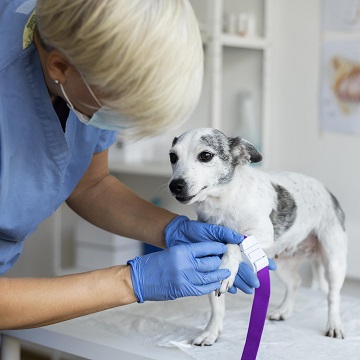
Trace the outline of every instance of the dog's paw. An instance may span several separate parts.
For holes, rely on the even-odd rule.
[[[221,332],[217,331],[206,330],[203,332],[191,341],[191,345],[202,346],[209,346],[213,345],[216,341],[220,333]]]
[[[280,321],[281,321],[285,320],[291,316],[292,312],[292,310],[283,308],[279,307],[281,308],[276,309],[269,313],[269,317],[268,315],[269,320]]]
[[[339,339],[344,339],[344,333],[342,329],[334,328],[330,328],[332,329],[327,329],[326,333],[324,334],[328,337]]]
[[[341,323],[333,323],[329,322],[327,325],[325,335],[328,337],[339,339],[344,339],[344,332]]]
[[[233,287],[233,285],[235,278],[235,274],[231,274],[228,278],[222,281],[221,284],[220,288],[216,291],[215,295],[220,296],[222,295],[220,294],[225,294],[232,285]]]
[[[216,295],[219,296],[226,293],[230,287],[232,287],[239,268],[239,264],[241,260],[241,254],[239,246],[232,244],[227,244],[228,249],[222,258],[222,263],[220,268],[224,268],[229,270],[231,274],[228,278],[223,280],[220,287],[216,292]]]

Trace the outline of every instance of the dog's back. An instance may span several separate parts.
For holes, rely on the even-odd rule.
[[[345,230],[345,217],[339,203],[332,193],[319,181],[303,174],[288,172],[282,172],[278,173],[271,173],[270,180],[276,193],[276,203],[270,215],[270,218],[274,227],[275,249],[275,253],[280,253],[285,250],[291,254],[309,237],[314,240],[314,237],[321,242],[328,242],[328,237],[324,236],[331,228],[338,233],[340,229]],[[341,241],[343,236],[336,240]]]

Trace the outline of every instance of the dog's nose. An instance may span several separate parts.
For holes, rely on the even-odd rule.
[[[184,189],[186,185],[186,183],[184,179],[178,178],[180,179],[175,179],[170,182],[169,186],[170,192],[176,195],[180,195]]]

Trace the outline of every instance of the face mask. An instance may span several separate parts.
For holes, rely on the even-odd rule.
[[[82,76],[83,80],[89,91],[92,96],[97,103],[101,108],[93,114],[91,118],[88,116],[75,109],[73,105],[66,94],[62,84],[59,84],[62,92],[65,98],[70,109],[75,113],[77,117],[82,123],[96,127],[101,129],[112,130],[121,130],[129,128],[129,121],[120,118],[118,114],[110,109],[102,105],[93,92],[84,77]]]
[[[111,110],[105,107],[101,107],[98,111],[96,111],[86,124],[102,129],[111,130],[123,130],[129,128],[129,121],[120,118],[118,114]]]

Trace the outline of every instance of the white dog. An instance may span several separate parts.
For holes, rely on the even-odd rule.
[[[232,229],[241,234],[255,237],[268,256],[277,258],[278,269],[276,272],[286,285],[286,294],[281,306],[270,314],[271,320],[284,320],[290,316],[293,310],[295,295],[301,281],[297,270],[302,260],[311,259],[323,289],[328,288],[328,321],[326,329],[326,336],[337,338],[344,338],[340,315],[340,291],[344,282],[346,267],[347,241],[344,225],[344,214],[336,198],[317,180],[300,174],[287,172],[265,173],[247,164],[262,161],[262,156],[251,143],[239,137],[229,138],[217,129],[201,128],[189,131],[173,140],[170,156],[173,172],[169,185],[171,193],[181,203],[194,205],[199,221],[221,225]],[[206,329],[191,342],[197,345],[213,345],[222,330],[225,310],[224,296],[219,297],[212,294],[210,300],[212,307],[212,315]],[[225,293],[233,283],[241,258],[239,245],[228,245],[228,249],[222,259],[222,267],[231,270],[231,276],[221,284],[220,293]]]

